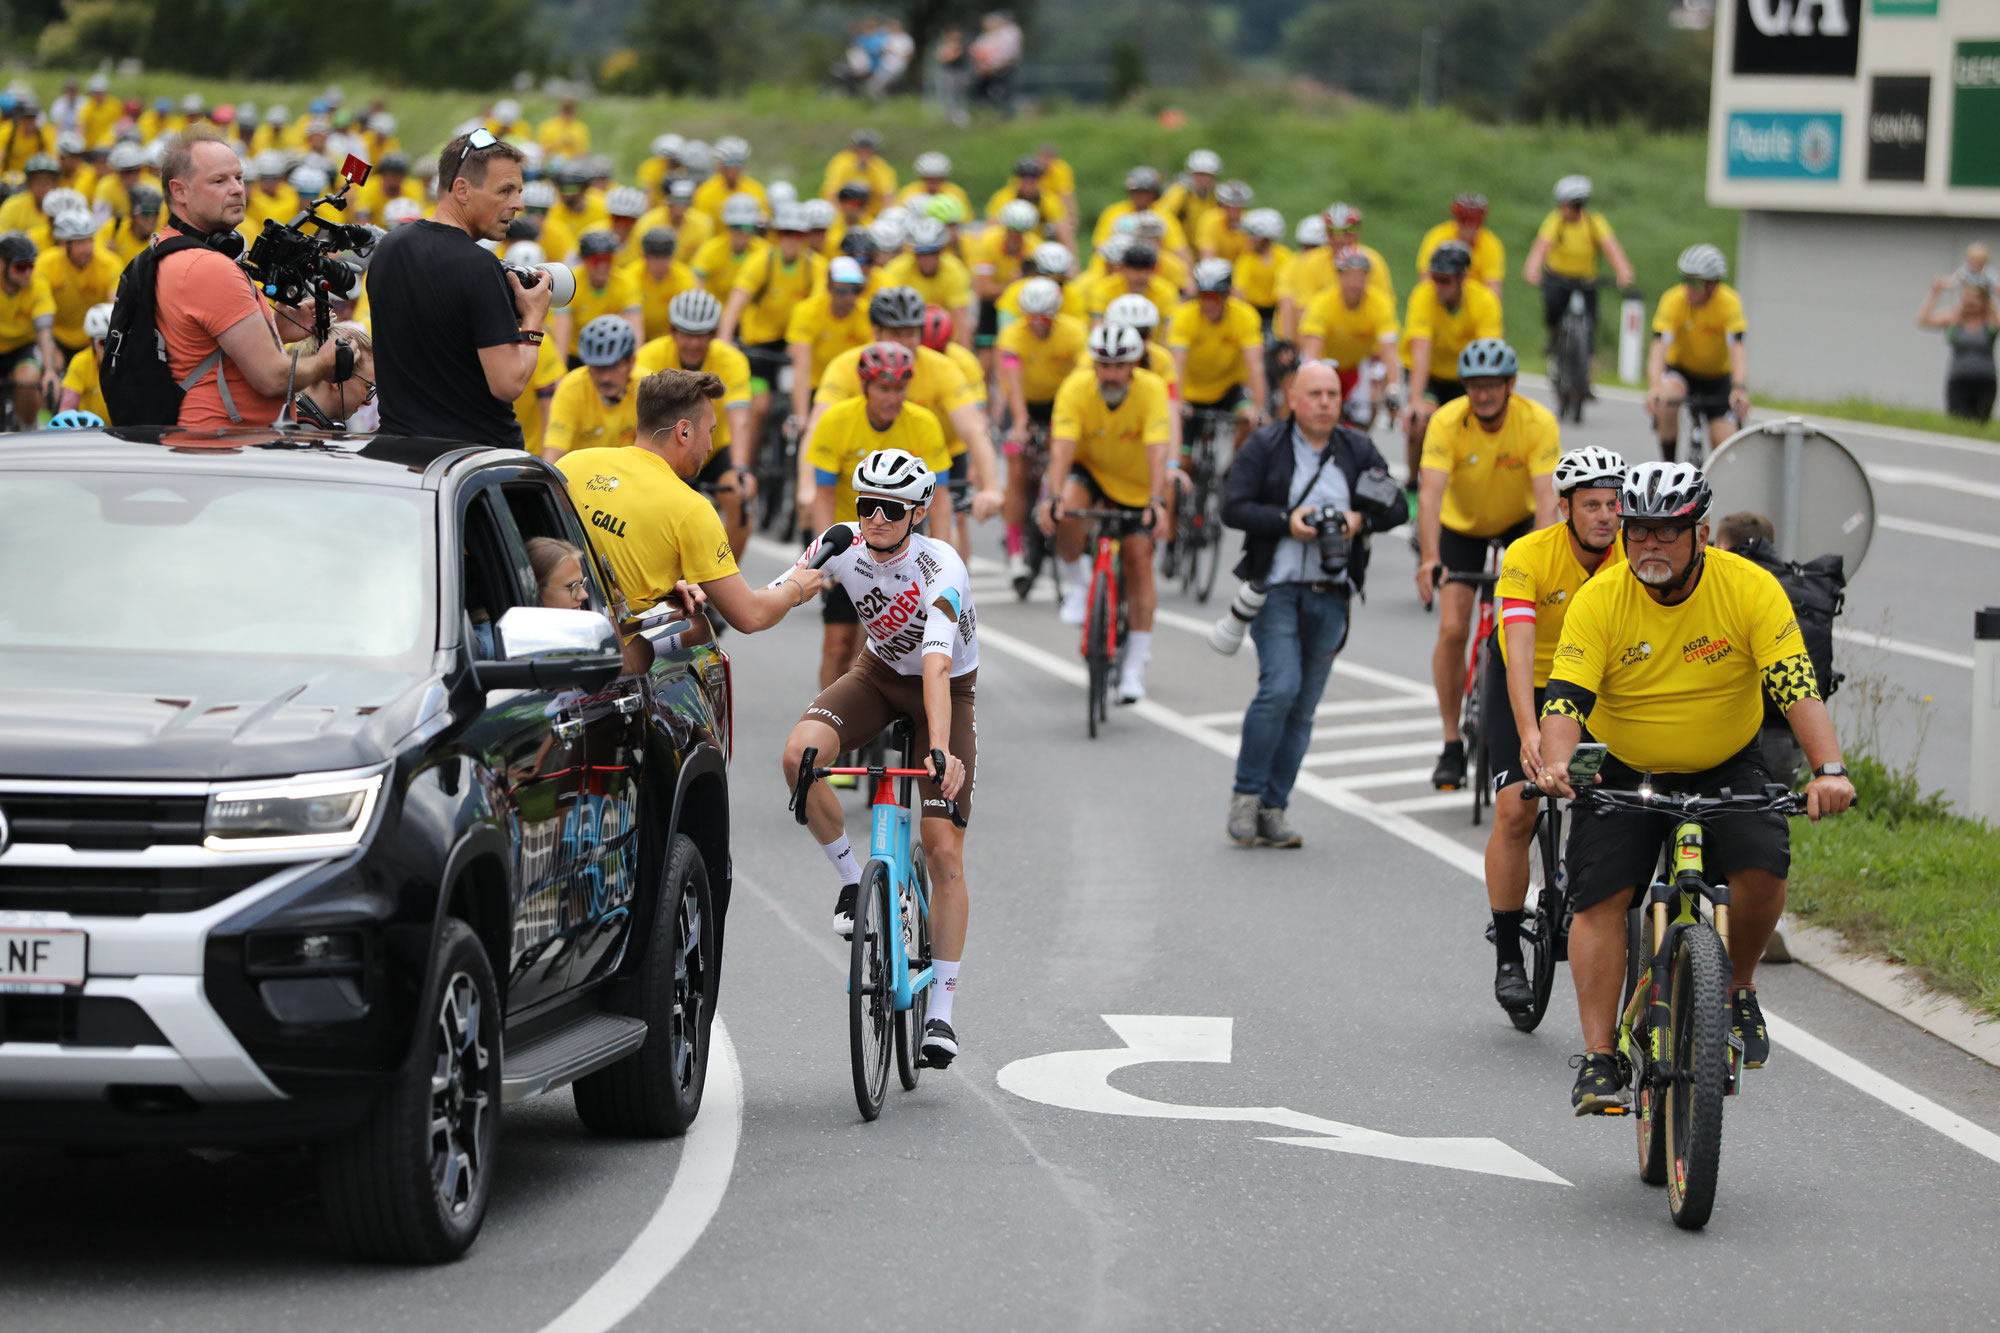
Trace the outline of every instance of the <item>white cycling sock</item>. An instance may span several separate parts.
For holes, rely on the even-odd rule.
[[[927,1019],[937,1019],[949,1023],[951,1019],[952,1009],[961,961],[933,960],[933,976],[928,1003]]]
[[[1150,661],[1150,646],[1153,635],[1152,631],[1139,631],[1133,630],[1127,632],[1127,661],[1136,661],[1142,666]]]
[[[1084,557],[1080,556],[1073,560],[1063,562],[1063,578],[1066,590],[1074,588],[1087,588],[1090,574],[1089,564]]]
[[[842,886],[859,883],[860,877],[860,868],[851,848],[848,836],[843,833],[833,842],[821,845],[822,852],[835,869]]]

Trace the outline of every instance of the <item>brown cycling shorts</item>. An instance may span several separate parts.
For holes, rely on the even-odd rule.
[[[909,717],[916,725],[919,767],[929,768],[924,740],[926,732],[921,676],[901,675],[864,647],[855,666],[820,693],[801,718],[830,726],[838,733],[840,752],[858,751],[899,717]],[[975,779],[977,739],[974,711],[976,669],[951,680],[951,753],[965,765],[965,780],[957,800],[961,817],[969,822]],[[924,817],[946,818],[941,790],[927,778],[917,784]],[[831,756],[821,756],[821,763],[831,762]]]

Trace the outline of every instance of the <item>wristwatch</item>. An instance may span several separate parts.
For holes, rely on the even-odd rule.
[[[1848,777],[1848,769],[1843,763],[1835,762],[1819,766],[1813,770],[1813,777]]]

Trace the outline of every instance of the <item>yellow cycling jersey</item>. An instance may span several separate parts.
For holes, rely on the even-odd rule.
[[[854,522],[857,518],[852,480],[853,470],[868,453],[882,449],[903,449],[922,459],[942,479],[952,465],[937,416],[923,406],[907,401],[887,430],[877,429],[868,417],[865,398],[850,398],[835,404],[820,416],[806,450],[807,461],[815,470],[819,484],[835,486],[834,521]]]
[[[592,546],[608,561],[630,613],[640,614],[664,599],[681,579],[698,585],[739,572],[725,532],[714,506],[676,474],[663,458],[638,445],[612,449],[591,449],[567,455],[555,463],[565,478],[571,499],[591,529]]]
[[[1321,340],[1319,356],[1336,360],[1343,369],[1355,368],[1368,358],[1385,354],[1380,344],[1386,339],[1393,342],[1400,331],[1392,302],[1377,289],[1365,288],[1358,306],[1349,308],[1338,285],[1321,293],[1307,307],[1299,327],[1300,338],[1316,337]]]
[[[576,355],[581,329],[593,319],[606,314],[624,317],[630,310],[642,308],[640,292],[629,271],[613,270],[602,288],[592,286],[582,265],[573,266],[576,281],[575,294],[565,313],[570,317],[568,345],[564,350],[570,355]]]
[[[545,431],[546,415],[552,404],[555,389],[568,372],[564,355],[552,340],[545,339],[540,345],[537,362],[527,386],[513,404],[514,415],[523,432],[525,446],[530,453],[540,454]]]
[[[1818,693],[1801,633],[1784,589],[1771,574],[1744,558],[1710,547],[1693,592],[1678,605],[1660,605],[1627,567],[1588,581],[1572,599],[1553,662],[1550,685],[1570,684],[1596,696],[1584,724],[1618,761],[1643,772],[1694,773],[1720,765],[1754,741],[1764,717],[1764,686],[1768,684],[1784,706]]]
[[[47,281],[38,273],[11,294],[0,288],[0,353],[12,352],[35,341],[34,319],[45,317],[53,318],[56,312],[55,300]]]
[[[1014,282],[1035,275],[1031,257],[1040,240],[1034,235],[1014,232],[993,225],[968,242],[966,260],[973,275],[991,280],[1003,289]]]
[[[561,197],[549,210],[544,222],[545,232],[551,228],[575,241],[592,229],[609,229],[609,217],[603,206],[601,195],[592,190],[586,190],[573,208]],[[544,249],[551,261],[560,257],[544,243]]]
[[[1202,224],[1210,218],[1220,214],[1221,209],[1212,191],[1208,194],[1199,194],[1189,185],[1178,180],[1169,185],[1153,209],[1179,223],[1185,235],[1198,240]]]
[[[123,109],[120,102],[106,94],[98,93],[89,95],[78,109],[78,126],[89,147],[109,146],[113,142],[117,124],[123,117]]]
[[[971,275],[964,262],[953,255],[944,252],[938,256],[939,262],[936,272],[930,276],[920,272],[915,254],[903,254],[886,265],[883,270],[890,285],[910,286],[918,291],[928,305],[939,306],[958,315],[971,298]]]
[[[300,195],[287,184],[280,182],[276,191],[267,191],[261,182],[245,194],[245,218],[239,229],[252,239],[261,234],[263,222],[269,218],[283,224],[289,224],[301,211]]]
[[[724,385],[724,396],[715,403],[716,421],[712,439],[711,460],[728,448],[731,441],[730,412],[736,409],[747,409],[751,399],[749,362],[740,349],[712,338],[700,364],[693,367],[683,366],[675,338],[668,336],[648,341],[639,349],[634,370],[635,380],[665,369],[693,369],[717,375]]]
[[[1199,254],[1205,257],[1212,256],[1234,261],[1249,249],[1252,239],[1240,229],[1240,218],[1237,225],[1231,225],[1224,210],[1217,207],[1204,214],[1194,228],[1194,236]]]
[[[852,349],[865,346],[873,340],[866,299],[857,297],[845,317],[835,315],[831,293],[822,289],[795,306],[789,318],[785,338],[789,345],[806,344],[811,355],[809,382],[816,387],[821,381],[827,367],[836,357]]]
[[[1318,295],[1337,284],[1336,257],[1330,247],[1320,246],[1300,253],[1291,265],[1289,281],[1280,294],[1289,296],[1301,311]],[[1371,291],[1379,291],[1393,303],[1397,297],[1388,263],[1371,247],[1359,244],[1358,248],[1370,259],[1368,287]]]
[[[656,280],[648,273],[645,260],[641,259],[627,264],[619,271],[631,281],[638,292],[646,341],[665,336],[671,331],[669,309],[672,299],[681,292],[699,285],[692,269],[678,260],[670,260],[665,275]]]
[[[1044,174],[1041,179],[1043,189],[1060,197],[1073,195],[1075,191],[1075,178],[1073,166],[1059,156],[1048,160],[1044,164]],[[1017,179],[1010,176],[1010,183]]]
[[[1604,242],[1613,236],[1609,223],[1599,214],[1586,209],[1578,221],[1571,223],[1565,219],[1561,209],[1555,209],[1546,216],[1537,231],[1537,240],[1549,243],[1543,262],[1547,271],[1562,277],[1588,281],[1596,277],[1599,254]]]
[[[1030,201],[1037,206],[1045,226],[1053,226],[1062,222],[1066,214],[1060,195],[1047,187],[1046,182],[1038,196]],[[1010,183],[988,197],[984,215],[989,222],[997,222],[1000,211],[1006,204],[1022,197],[1019,193],[1017,182],[1010,179]]]
[[[1426,338],[1431,344],[1430,373],[1431,379],[1456,380],[1458,355],[1472,340],[1503,335],[1502,316],[1498,299],[1479,282],[1464,282],[1458,310],[1446,310],[1428,277],[1412,289],[1406,314],[1400,352],[1401,363],[1407,368],[1412,365],[1411,347],[1413,339]]]
[[[1532,624],[1535,635],[1533,683],[1537,689],[1546,686],[1571,600],[1592,577],[1615,570],[1623,561],[1622,542],[1615,541],[1594,571],[1586,570],[1577,559],[1569,525],[1560,522],[1508,544],[1494,593],[1500,605],[1502,661],[1507,662],[1506,626],[1525,620]]]
[[[1697,308],[1689,302],[1685,284],[1676,284],[1665,292],[1658,303],[1652,325],[1654,332],[1667,343],[1666,366],[1695,375],[1711,377],[1731,374],[1728,346],[1731,338],[1740,338],[1748,330],[1739,296],[1729,284],[1718,284],[1710,298]]]
[[[94,248],[89,261],[80,268],[72,263],[65,247],[58,246],[39,255],[35,261],[34,278],[47,285],[55,305],[53,332],[59,345],[71,352],[84,348],[89,342],[83,331],[83,317],[92,306],[111,301],[124,266],[113,254]]]
[[[1493,231],[1482,226],[1470,246],[1472,261],[1468,276],[1470,281],[1482,283],[1500,283],[1505,278],[1505,246]],[[1420,279],[1427,278],[1429,260],[1436,247],[1446,241],[1459,239],[1457,223],[1446,221],[1431,228],[1423,237],[1418,248],[1416,267]]]
[[[1198,299],[1182,303],[1173,314],[1168,326],[1167,344],[1170,350],[1185,353],[1183,392],[1190,405],[1215,404],[1236,387],[1247,383],[1247,357],[1262,356],[1262,325],[1255,309],[1245,302],[1229,296],[1219,322],[1207,318]]]
[[[863,180],[869,185],[871,193],[864,215],[870,219],[891,202],[896,192],[897,174],[894,168],[879,155],[873,155],[864,167],[853,150],[841,150],[830,159],[824,175],[820,194],[824,199],[835,200],[841,186],[856,180]]]
[[[64,391],[75,391],[79,396],[76,406],[78,410],[93,413],[103,420],[109,421],[109,413],[101,391],[100,368],[95,347],[86,347],[71,358],[62,382]]]
[[[1129,200],[1121,200],[1105,208],[1098,218],[1092,237],[1093,248],[1101,247],[1113,232],[1119,219],[1136,211]],[[1165,223],[1164,248],[1178,250],[1190,249],[1187,233],[1177,218],[1163,212],[1157,204],[1152,211],[1160,215]]]
[[[770,208],[765,187],[758,181],[746,175],[741,175],[733,186],[728,183],[722,174],[718,173],[698,185],[689,208],[707,215],[719,225],[722,221],[722,212],[725,202],[731,195],[739,193],[749,194],[758,200],[761,209],[768,215]]]
[[[803,247],[795,260],[787,264],[779,247],[773,243],[748,259],[738,270],[732,289],[749,296],[737,329],[739,342],[748,345],[784,341],[789,320],[794,308],[825,284],[826,260]]]
[[[1073,280],[1062,284],[1063,300],[1059,313],[1077,318],[1088,323],[1090,318],[1084,282]],[[1019,293],[1027,278],[1009,283],[996,299],[994,305],[1003,326],[1010,320],[1020,318]]]
[[[1011,361],[1019,364],[1024,399],[1030,404],[1052,403],[1062,385],[1076,368],[1079,355],[1085,351],[1089,330],[1084,321],[1058,313],[1045,337],[1036,336],[1026,319],[1015,320],[999,333],[996,342],[1004,363]]]
[[[97,235],[97,243],[100,249],[115,256],[122,271],[126,265],[150,244],[153,232],[141,236],[133,231],[130,218],[115,218],[102,226]]]
[[[542,121],[536,131],[536,139],[546,156],[576,158],[590,153],[591,137],[589,127],[577,116],[564,116],[559,113]]]
[[[945,344],[944,353],[960,371],[972,393],[975,404],[983,408],[987,404],[988,398],[985,368],[981,364],[976,353],[955,340]],[[964,442],[948,430],[954,456],[964,451]]]
[[[636,375],[617,405],[607,405],[591,381],[588,368],[579,368],[568,372],[559,383],[550,406],[542,447],[543,456],[554,460],[571,451],[633,444],[636,434],[637,379]]]
[[[1181,302],[1180,289],[1157,273],[1149,279],[1143,290],[1135,291],[1122,272],[1106,274],[1096,279],[1080,278],[1076,281],[1085,285],[1084,298],[1089,319],[1093,323],[1102,319],[1109,304],[1118,297],[1133,294],[1143,295],[1156,307],[1163,327]]]
[[[1534,478],[1552,476],[1560,453],[1558,422],[1549,408],[1517,393],[1511,396],[1500,431],[1488,433],[1471,413],[1469,399],[1458,398],[1437,408],[1425,433],[1420,468],[1444,472],[1448,478],[1441,515],[1445,528],[1475,538],[1497,536],[1536,514]]]
[[[370,180],[350,191],[350,209],[358,219],[364,219],[378,226],[386,226],[383,215],[388,203],[393,199],[404,198],[425,206],[425,196],[422,184],[415,176],[407,176],[393,193],[378,179],[371,175]],[[289,215],[280,221],[291,221]],[[424,212],[430,211],[426,205]]]
[[[928,408],[938,419],[949,451],[955,456],[967,448],[956,432],[950,416],[961,407],[978,405],[983,396],[983,376],[978,389],[953,358],[925,347],[915,348],[915,366],[906,401]],[[836,357],[828,365],[817,387],[817,401],[829,404],[862,396],[858,367],[863,348],[857,347]]]
[[[971,201],[964,188],[952,181],[946,181],[936,190],[931,190],[921,178],[902,187],[895,195],[895,203],[906,205],[913,198],[921,196],[928,198],[947,196],[956,199],[963,209],[965,218],[971,218],[973,214]]]
[[[751,257],[766,247],[768,243],[753,237],[740,253],[732,249],[732,236],[727,232],[714,236],[694,252],[690,265],[699,283],[725,306],[738,274]]]
[[[1290,271],[1295,261],[1293,252],[1282,244],[1272,243],[1264,253],[1247,247],[1234,259],[1233,283],[1237,294],[1261,311],[1274,309],[1290,277]]]
[[[1067,378],[1056,395],[1050,431],[1051,438],[1074,442],[1073,463],[1085,468],[1112,503],[1137,509],[1149,504],[1152,479],[1149,447],[1168,443],[1170,399],[1165,382],[1148,370],[1135,368],[1128,393],[1115,411],[1105,404],[1094,370],[1084,367]]]
[[[661,226],[675,231],[676,241],[674,256],[679,262],[686,262],[710,239],[719,232],[718,224],[706,214],[689,209],[681,209],[678,221],[674,216],[674,209],[667,205],[659,205],[650,209],[637,220],[621,254],[621,258],[636,260],[643,257],[642,243],[646,233]]]

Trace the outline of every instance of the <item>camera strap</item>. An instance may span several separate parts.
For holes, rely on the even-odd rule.
[[[1294,509],[1303,504],[1334,455],[1336,446],[1338,426],[1334,433],[1330,433],[1326,446],[1320,451],[1317,465],[1309,477],[1305,486],[1291,502],[1287,509]],[[1293,431],[1298,429],[1295,424]]]

